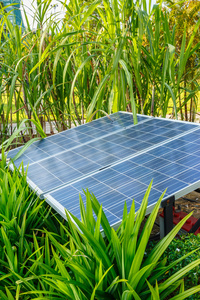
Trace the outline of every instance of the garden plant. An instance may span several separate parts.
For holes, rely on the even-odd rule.
[[[129,0],[77,1],[63,1],[63,8],[65,15],[60,19],[57,14],[48,14],[51,9],[51,1],[36,0],[30,8],[34,17],[33,25],[24,8],[25,17],[24,28],[11,23],[6,7],[1,6],[0,17],[0,37],[1,41],[0,52],[0,95],[1,137],[4,141],[20,126],[20,122],[25,119],[24,124],[26,128],[20,130],[30,137],[35,137],[33,119],[45,129],[45,124],[49,121],[50,133],[54,132],[54,125],[58,131],[69,128],[74,124],[80,124],[102,115],[102,110],[108,113],[124,110],[132,110],[134,122],[137,123],[136,112],[164,117],[168,114],[175,117],[179,116],[186,119],[190,110],[190,120],[194,120],[198,105],[199,79],[199,29],[200,21],[198,15],[199,1],[191,0],[189,8],[186,1],[182,3],[182,11],[186,12],[187,19],[193,19],[192,30],[180,27],[181,20],[174,16],[174,7],[171,3],[170,9],[162,6],[162,2],[152,6],[150,0],[148,6],[146,0],[139,0],[135,2]],[[20,138],[14,142],[26,142],[26,137],[20,133]]]
[[[171,264],[174,261],[180,258],[184,255],[188,253],[188,251],[191,251],[196,250],[193,252],[188,256],[186,258],[182,260],[172,268],[165,275],[166,278],[177,272],[190,263],[194,261],[200,257],[200,248],[199,246],[200,242],[200,238],[199,234],[195,235],[192,233],[190,234],[183,234],[172,241],[168,247],[165,251],[162,256],[162,258],[167,257],[167,264]],[[189,288],[197,286],[199,283],[200,268],[197,266],[189,272],[188,272],[187,276],[184,277],[185,288]],[[155,240],[153,243],[153,241],[149,243],[149,248],[148,246],[146,254],[148,257],[148,253],[156,244]],[[191,299],[200,299],[200,292],[189,297],[188,296],[188,300]]]
[[[26,181],[26,173],[23,169],[23,164],[11,173],[6,164],[6,158],[3,153],[0,168],[1,175],[0,186],[0,200],[1,204],[0,219],[1,234],[0,245],[0,298],[5,299],[135,299],[165,299],[170,296],[170,299],[184,299],[200,291],[200,285],[184,290],[184,278],[192,270],[199,267],[200,259],[195,259],[176,271],[175,267],[195,253],[194,249],[166,265],[167,257],[161,259],[164,252],[168,247],[190,214],[184,218],[181,222],[146,255],[147,246],[153,225],[164,193],[160,198],[147,220],[143,230],[139,233],[140,228],[146,212],[151,186],[151,182],[146,192],[139,211],[135,212],[134,200],[129,213],[125,204],[122,222],[117,231],[111,228],[103,211],[95,196],[86,191],[86,207],[80,197],[81,221],[66,211],[67,222],[53,212],[49,206],[29,190]]]
[[[46,137],[46,123],[50,125],[50,135],[56,130],[61,131],[113,112],[121,110],[132,111],[134,124],[137,124],[137,113],[166,117],[169,113],[173,117],[193,121],[198,108],[199,78],[199,31],[200,21],[198,15],[199,1],[182,1],[187,17],[193,18],[192,31],[188,28],[189,21],[183,29],[180,25],[180,16],[175,21],[173,1],[166,3],[171,9],[162,6],[162,0],[153,6],[145,0],[132,1],[128,0],[99,0],[93,1],[71,0],[62,2],[65,15],[60,19],[56,12],[51,14],[51,0],[38,0],[30,5],[34,21],[32,25],[25,9],[25,27],[21,27],[10,21],[10,12],[0,1],[0,142],[2,151],[0,162],[0,299],[6,300],[51,299],[70,299],[74,300],[99,299],[145,300],[170,299],[175,300],[189,299],[200,292],[199,282],[195,281],[193,286],[189,286],[188,281],[195,272],[199,272],[200,259],[196,247],[180,256],[171,256],[171,250],[178,242],[173,240],[190,214],[183,219],[169,234],[149,250],[149,239],[164,193],[160,197],[142,229],[141,225],[147,211],[148,199],[152,183],[148,187],[139,211],[135,211],[134,200],[129,212],[125,203],[122,223],[116,231],[111,227],[101,206],[93,194],[86,190],[86,203],[80,198],[81,221],[66,210],[66,220],[61,218],[46,202],[41,200],[27,185],[27,173],[22,164],[11,172],[8,165],[13,162],[6,160],[5,152],[11,148],[26,143],[19,155],[35,140]]]

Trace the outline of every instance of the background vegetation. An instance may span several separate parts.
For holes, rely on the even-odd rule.
[[[199,258],[200,254],[200,250],[199,246],[200,238],[199,233],[198,235],[190,234],[184,234],[180,236],[179,237],[179,238],[174,239],[169,246],[165,251],[162,256],[163,260],[166,256],[167,258],[167,263],[168,265],[180,258],[184,255],[188,253],[188,249],[190,251],[196,250],[195,251],[172,267],[165,275],[165,278],[167,278],[173,274],[180,270],[187,265],[192,262]],[[189,288],[194,287],[198,285],[200,280],[200,270],[199,266],[196,266],[196,267],[188,272],[187,276],[184,277],[185,288]],[[156,243],[155,241],[151,241],[147,250],[146,256],[148,257],[149,252],[151,252],[152,248],[155,247]],[[195,294],[187,298],[189,300],[196,299],[200,299],[200,293]]]
[[[24,29],[11,23],[5,7],[1,9],[0,30],[1,43],[0,48],[0,99],[1,133],[3,141],[14,132],[14,127],[19,128],[22,119],[33,119],[45,129],[45,121],[49,122],[52,133],[54,124],[58,131],[72,127],[73,123],[80,124],[91,119],[92,115],[96,112],[95,117],[99,117],[102,110],[109,113],[124,110],[132,111],[136,123],[136,112],[164,117],[169,113],[173,118],[179,114],[182,119],[193,120],[197,111],[199,84],[199,13],[199,4],[198,0],[182,1],[179,5],[168,0],[168,7],[162,7],[161,3],[151,7],[151,0],[148,8],[145,0],[138,0],[134,2],[129,0],[65,1],[63,5],[66,12],[64,17],[61,21],[55,14],[49,15],[51,1],[37,0],[37,7],[32,7],[35,22],[33,26],[29,22],[29,16],[26,15],[26,25]],[[30,138],[34,135],[32,122],[26,121]],[[187,21],[183,27],[182,14]]]

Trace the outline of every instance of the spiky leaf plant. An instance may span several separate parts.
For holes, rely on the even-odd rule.
[[[62,227],[69,239],[69,243],[59,243],[56,236],[52,232],[45,231],[49,241],[53,244],[52,253],[56,264],[56,268],[52,269],[44,263],[40,263],[40,267],[48,271],[48,274],[43,275],[39,278],[47,284],[58,295],[58,299],[158,299],[163,299],[163,300],[183,285],[183,279],[184,275],[200,263],[200,259],[190,264],[164,281],[162,276],[180,260],[175,261],[169,266],[165,266],[166,260],[160,261],[160,257],[178,232],[184,223],[191,214],[187,216],[164,238],[155,246],[147,258],[145,258],[145,252],[150,235],[163,195],[159,199],[140,234],[139,231],[146,212],[151,185],[151,183],[147,190],[140,208],[138,212],[135,212],[134,200],[129,214],[125,204],[122,222],[117,231],[111,228],[104,212],[94,195],[91,195],[87,190],[86,195],[87,200],[85,209],[82,199],[80,197],[80,205],[82,220],[81,221],[67,211],[67,216],[69,228]],[[200,285],[195,288],[185,291],[181,288],[181,295],[182,299],[200,290]],[[43,295],[44,299],[54,299],[48,297],[45,291],[40,291]],[[36,290],[30,294],[37,294],[40,290]],[[182,259],[188,256],[191,253],[187,253]],[[93,212],[97,217],[94,218]]]
[[[16,281],[23,277],[24,282],[34,271],[34,274],[40,275],[41,271],[35,262],[43,261],[47,263],[50,259],[49,253],[48,238],[45,239],[41,230],[45,227],[54,232],[61,234],[57,229],[56,224],[51,215],[51,208],[38,198],[34,192],[30,190],[26,182],[27,176],[26,172],[23,168],[23,164],[17,169],[15,167],[12,173],[7,166],[6,161],[6,156],[2,150],[0,162],[0,299],[4,299],[3,292],[4,291],[8,298],[11,299],[10,293],[15,291],[18,295],[23,291],[31,291],[35,285],[29,277],[28,283],[28,287],[24,285],[21,289],[21,284],[17,284]],[[46,246],[46,251],[43,250],[45,244]]]
[[[187,216],[163,239],[154,247],[147,257],[144,255],[150,235],[163,195],[159,199],[140,234],[140,228],[146,212],[151,185],[147,189],[139,211],[135,212],[134,200],[129,213],[125,204],[121,226],[116,231],[111,227],[101,206],[93,195],[86,191],[86,209],[80,197],[81,221],[67,211],[67,224],[51,215],[49,207],[39,200],[34,193],[29,190],[26,181],[26,173],[21,165],[21,174],[16,167],[12,174],[6,166],[6,158],[3,152],[0,164],[0,272],[0,298],[5,299],[66,299],[76,300],[97,299],[135,299],[139,300],[158,299],[165,299],[175,292],[180,293],[170,299],[184,299],[200,290],[200,285],[184,291],[183,277],[200,263],[200,258],[189,264],[165,280],[162,276],[182,260],[189,256],[191,252],[185,255],[167,266],[165,259],[160,261],[161,256],[186,220],[191,214]]]

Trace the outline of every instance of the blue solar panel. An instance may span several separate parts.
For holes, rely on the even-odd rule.
[[[34,143],[14,164],[19,165],[23,159],[25,165],[29,163],[28,172],[28,182],[32,188],[38,188],[38,193],[44,196],[52,206],[64,216],[66,208],[80,218],[79,193],[85,204],[86,198],[83,190],[89,189],[97,198],[102,205],[111,225],[115,225],[121,221],[125,201],[129,210],[134,196],[137,211],[149,184],[153,178],[153,187],[149,197],[149,206],[155,204],[162,192],[167,188],[166,197],[173,195],[180,195],[180,192],[191,191],[200,181],[200,152],[199,148],[200,140],[200,125],[196,124],[144,116],[138,116],[139,125],[133,125],[132,114],[119,112],[108,117],[102,118],[78,127],[47,138],[39,142]],[[13,157],[19,149],[10,152],[8,156]]]
[[[159,172],[166,175],[174,177],[172,176],[174,176],[184,171],[185,171],[189,170],[184,166],[177,163],[171,159],[170,160],[170,161],[166,169],[166,166],[165,166],[159,169]],[[173,163],[170,162],[173,161]]]
[[[179,179],[180,180],[187,181],[189,183],[193,183],[199,180],[200,180],[200,172],[193,169],[188,169],[176,175],[175,178]]]
[[[198,151],[199,151],[199,145],[194,143],[188,143],[188,144],[181,147],[178,149],[181,151],[189,153],[194,153]]]
[[[50,156],[76,149],[83,145],[90,143],[95,140],[108,136],[113,135],[113,133],[122,131],[130,126],[134,126],[133,123],[133,116],[130,114],[120,113],[113,114],[110,118],[106,116],[100,119],[94,120],[93,122],[84,124],[84,125],[67,130],[55,135],[50,136],[40,141],[33,143],[23,154],[19,159],[15,160],[15,165],[19,166],[22,160],[23,160],[25,166],[29,164],[35,163]],[[9,152],[8,157],[13,159],[14,157],[22,147],[16,149]],[[148,121],[148,118],[145,116],[138,116],[138,123]]]
[[[161,192],[157,191],[156,189],[152,188],[149,195],[148,200],[148,204],[149,206],[154,204],[154,206],[156,201],[157,203],[157,201],[161,195]],[[134,195],[134,200],[141,204],[141,202],[145,194],[145,191],[144,191],[140,193],[135,196]],[[129,207],[128,207],[129,209],[131,208]]]

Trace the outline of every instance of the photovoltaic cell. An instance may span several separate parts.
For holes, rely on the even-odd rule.
[[[121,112],[114,114],[110,117],[107,116],[89,123],[62,132],[55,135],[50,136],[40,141],[33,143],[23,154],[19,159],[15,160],[15,165],[18,167],[23,159],[24,166],[32,164],[56,154],[67,152],[78,147],[89,143],[100,138],[114,133],[122,130],[130,126],[133,126],[133,116],[130,114],[125,114]],[[13,159],[14,157],[22,147],[16,149],[9,152],[8,157]],[[148,120],[145,116],[138,116],[138,123]]]
[[[134,126],[132,114],[119,112],[108,117],[102,118],[78,127],[57,134],[35,143],[14,163],[18,166],[23,159],[25,166],[29,163],[28,172],[28,182],[32,188],[39,188],[38,192],[60,213],[65,216],[65,208],[80,218],[79,195],[81,196],[84,204],[86,203],[85,191],[89,188],[89,192],[94,194],[102,205],[105,213],[111,225],[118,224],[121,220],[125,201],[129,211],[134,197],[136,210],[138,210],[145,193],[150,182],[153,178],[152,189],[149,196],[149,207],[153,206],[165,189],[167,189],[164,198],[196,189],[200,181],[200,125],[196,124],[144,116],[138,116],[138,124]],[[9,153],[9,157],[14,157],[20,149],[15,149]]]

